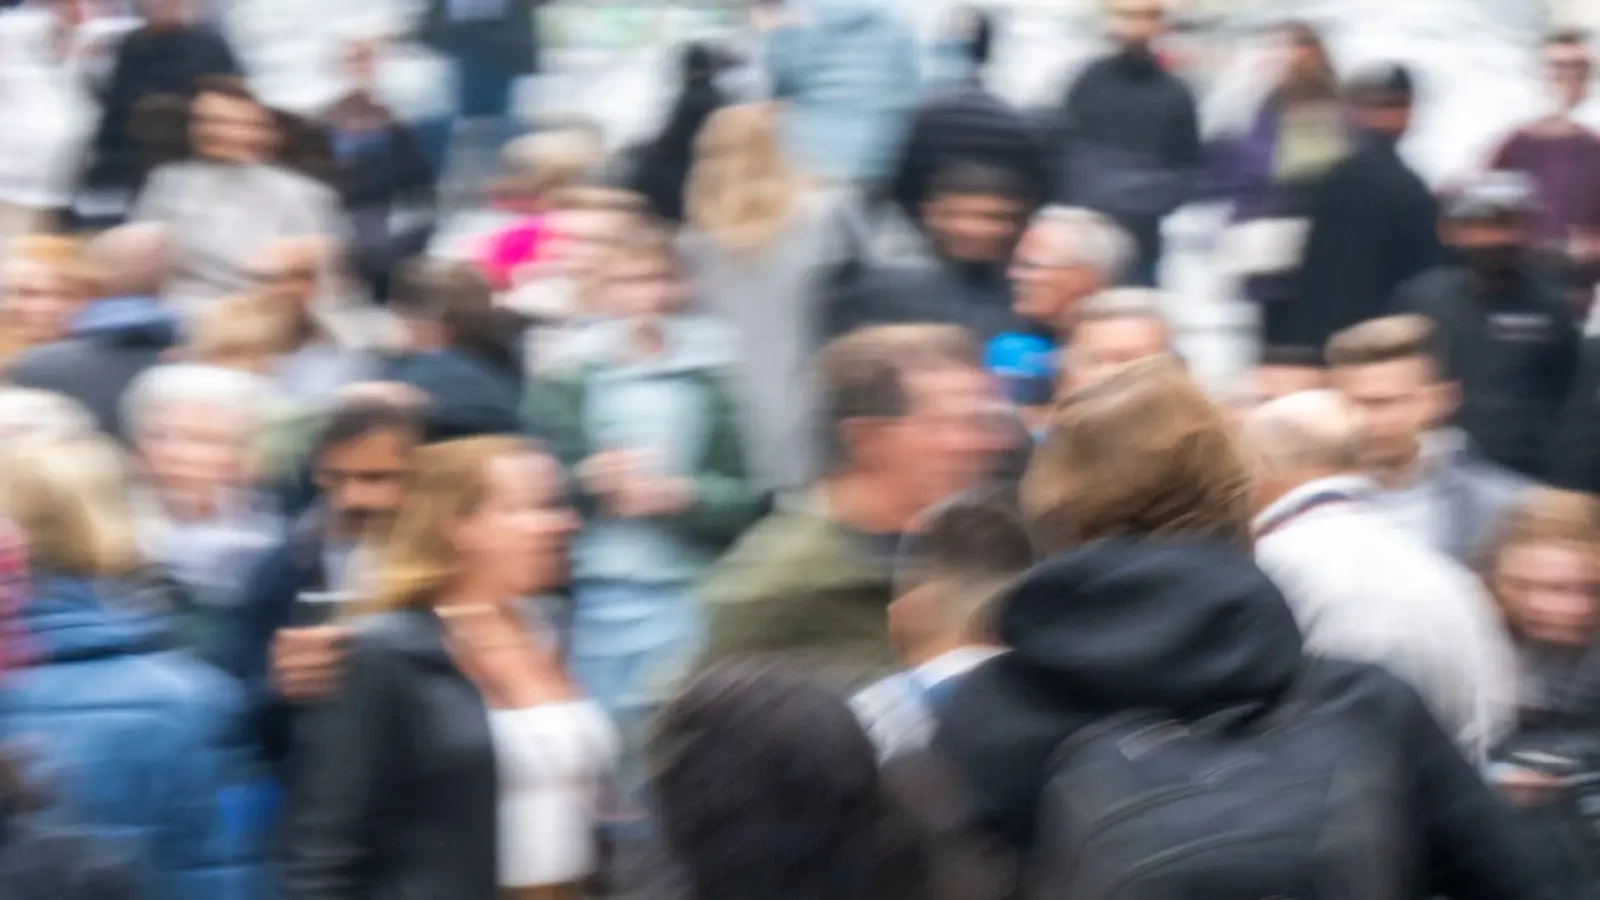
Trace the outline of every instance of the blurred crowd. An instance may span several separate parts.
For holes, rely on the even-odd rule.
[[[612,894],[726,900],[1092,900],[1096,898],[1553,900],[1600,890],[1600,340],[1581,334],[1600,282],[1600,136],[1572,119],[1593,78],[1589,36],[1560,30],[1539,46],[1552,99],[1469,177],[1435,192],[1397,152],[1423,88],[1404,60],[1344,71],[1309,23],[1267,25],[1280,76],[1242,127],[1203,139],[1195,94],[1161,46],[1169,12],[1162,0],[1107,0],[1107,48],[1043,110],[1018,109],[985,88],[997,28],[990,10],[961,6],[927,45],[888,0],[758,0],[748,11],[761,51],[750,61],[708,41],[682,47],[676,96],[657,135],[620,150],[593,121],[519,118],[511,85],[537,66],[529,3],[447,0],[426,5],[421,34],[460,65],[458,115],[444,141],[389,109],[374,82],[386,42],[363,35],[340,58],[349,91],[315,115],[268,108],[200,4],[158,0],[90,66],[91,3],[25,0],[0,11],[0,105],[49,123],[0,138],[0,898],[574,900]],[[1214,256],[1259,315],[1258,364],[1224,393],[1203,392],[1175,349],[1162,222],[1197,202],[1230,210]],[[496,172],[465,187],[440,178],[489,134]],[[766,76],[755,98],[723,77],[747,62]]]

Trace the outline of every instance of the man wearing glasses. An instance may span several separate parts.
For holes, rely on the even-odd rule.
[[[1543,62],[1555,111],[1516,130],[1498,149],[1489,168],[1521,172],[1533,179],[1540,203],[1531,223],[1535,241],[1547,259],[1563,274],[1567,295],[1581,315],[1588,311],[1600,279],[1600,136],[1577,122],[1573,113],[1588,97],[1592,68],[1587,35],[1574,29],[1552,33],[1544,42]]]

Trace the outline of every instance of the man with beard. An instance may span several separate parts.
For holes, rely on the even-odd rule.
[[[1065,205],[1086,207],[1110,216],[1134,236],[1139,249],[1138,263],[1128,275],[1129,282],[1153,287],[1161,257],[1161,221],[1189,199],[1202,154],[1195,97],[1181,79],[1162,68],[1153,47],[1163,30],[1166,12],[1163,0],[1112,0],[1110,30],[1119,52],[1091,64],[1071,85],[1062,104],[1049,155],[1056,174],[1055,201]]]
[[[332,411],[310,456],[318,500],[292,527],[280,547],[266,557],[249,577],[225,665],[250,688],[259,713],[260,737],[267,758],[281,763],[290,746],[290,710],[293,705],[316,701],[337,688],[346,630],[339,622],[345,602],[358,597],[370,558],[405,494],[411,454],[422,435],[421,404],[408,402],[402,394],[375,390],[356,393]]]
[[[1546,479],[1560,415],[1578,367],[1579,333],[1571,307],[1563,301],[1560,289],[1526,260],[1532,239],[1527,220],[1535,204],[1533,185],[1521,174],[1494,171],[1468,184],[1450,201],[1444,232],[1462,265],[1438,268],[1408,282],[1394,295],[1395,312],[1415,312],[1433,320],[1447,367],[1462,389],[1456,423],[1490,460],[1533,479]]]
[[[1279,323],[1278,343],[1309,348],[1322,348],[1335,332],[1383,314],[1396,287],[1440,262],[1437,203],[1427,185],[1400,157],[1397,147],[1410,125],[1414,92],[1413,76],[1403,66],[1388,64],[1358,74],[1346,86],[1347,105],[1357,132],[1358,149],[1330,172],[1315,192],[1310,209],[1310,226],[1298,282]]]

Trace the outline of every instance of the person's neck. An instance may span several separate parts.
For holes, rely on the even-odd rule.
[[[627,351],[632,358],[642,361],[659,357],[665,350],[665,335],[663,325],[659,318],[652,316],[639,318],[631,323]]]
[[[920,506],[906,502],[892,491],[874,483],[874,476],[860,473],[833,476],[824,483],[823,490],[829,517],[840,524],[868,534],[898,534],[904,532],[920,511]]]
[[[992,644],[973,640],[962,634],[952,634],[935,637],[906,650],[902,657],[907,669],[917,669],[948,654],[965,649],[983,650],[992,648]]]
[[[515,592],[508,592],[481,575],[469,575],[441,593],[434,604],[436,608],[484,606],[507,611],[517,598]]]
[[[167,515],[174,522],[189,523],[202,522],[215,517],[220,513],[218,491],[201,488],[170,490],[161,495],[161,504]]]
[[[1386,463],[1375,468],[1370,474],[1374,481],[1385,490],[1400,490],[1413,486],[1422,477],[1423,469],[1420,450],[1405,459]]]
[[[1566,108],[1538,120],[1530,128],[1531,132],[1542,137],[1567,137],[1579,132],[1581,127],[1574,118],[1574,114],[1576,107]]]

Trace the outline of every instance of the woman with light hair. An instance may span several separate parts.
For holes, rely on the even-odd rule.
[[[782,154],[775,106],[758,104],[727,107],[713,115],[699,134],[687,190],[686,262],[700,307],[732,325],[740,338],[738,385],[754,462],[763,468],[757,473],[766,487],[780,490],[804,485],[814,473],[809,430],[812,402],[809,388],[812,356],[819,345],[826,288],[820,272],[838,260],[841,250],[835,202],[804,179]]]
[[[616,734],[602,711],[581,695],[557,655],[553,637],[536,626],[521,602],[558,586],[565,577],[569,538],[577,523],[566,503],[559,465],[533,445],[516,437],[480,437],[432,445],[416,452],[414,479],[398,513],[379,567],[373,615],[357,624],[346,658],[341,687],[306,725],[307,767],[290,804],[280,896],[286,900],[322,900],[381,895],[539,900],[578,900],[599,864],[593,839],[601,787],[616,751]]]
[[[31,595],[21,610],[21,624],[29,642],[30,666],[10,676],[0,710],[0,734],[39,740],[52,770],[72,775],[55,781],[64,802],[92,832],[113,835],[149,868],[145,896],[184,898],[252,895],[260,888],[259,849],[224,816],[217,800],[239,783],[238,754],[223,744],[244,710],[238,686],[188,652],[173,649],[172,619],[139,584],[147,562],[140,549],[129,499],[131,476],[115,444],[105,437],[17,440],[0,447],[0,512],[22,531],[29,546]],[[240,834],[239,844],[217,841],[221,833]]]
[[[225,652],[226,621],[234,615],[244,574],[276,543],[284,523],[267,493],[259,489],[259,473],[254,456],[260,431],[274,399],[270,383],[249,373],[190,363],[179,363],[149,369],[132,383],[124,397],[124,420],[145,480],[133,493],[136,534],[143,556],[158,569],[188,615],[191,641],[207,659],[220,659]]]
[[[1048,558],[1020,579],[997,611],[998,637],[1011,650],[971,671],[945,701],[935,745],[964,777],[979,825],[1024,854],[1030,870],[1058,896],[1074,896],[1085,874],[1143,882],[1131,867],[1144,857],[1107,850],[1087,870],[1059,863],[1080,822],[1091,829],[1117,815],[1129,795],[1077,791],[1075,777],[1096,778],[1093,761],[1158,726],[1199,721],[1220,713],[1236,713],[1238,729],[1214,733],[1241,758],[1274,759],[1269,768],[1244,767],[1226,787],[1231,797],[1262,790],[1267,807],[1246,802],[1225,825],[1177,826],[1174,842],[1194,841],[1196,870],[1273,878],[1241,856],[1215,856],[1204,848],[1221,827],[1232,833],[1283,834],[1259,818],[1261,808],[1293,809],[1279,784],[1317,784],[1312,833],[1347,814],[1387,824],[1356,834],[1352,842],[1285,857],[1273,873],[1324,873],[1331,890],[1358,896],[1387,885],[1407,885],[1399,896],[1468,895],[1511,898],[1549,893],[1559,870],[1519,827],[1410,686],[1376,666],[1328,657],[1308,658],[1300,628],[1282,592],[1252,560],[1251,477],[1222,416],[1174,360],[1159,358],[1131,364],[1064,398],[1019,491],[1022,505]],[[1357,788],[1345,779],[1351,758],[1384,760],[1369,787]],[[1298,731],[1318,749],[1306,754],[1275,744],[1281,735]],[[1262,715],[1280,715],[1287,731],[1242,727]],[[1403,859],[1453,860],[1453,866],[1412,869]],[[1414,847],[1417,857],[1388,855],[1397,840]],[[1090,756],[1083,765],[1059,748],[1075,746]],[[1094,737],[1085,726],[1124,721]],[[1168,880],[1163,885],[1183,892],[1197,882]]]

